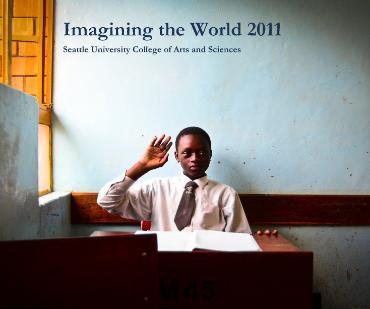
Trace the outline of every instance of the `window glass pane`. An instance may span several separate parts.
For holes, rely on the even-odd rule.
[[[38,46],[42,46],[38,42],[37,32],[38,20],[38,5],[40,1],[30,0],[12,0],[13,7],[12,24],[12,41],[11,52],[12,56],[11,61],[11,86],[34,96],[38,96],[38,77],[40,74],[38,64],[40,61],[38,51]],[[40,95],[39,94],[38,99],[40,104]]]

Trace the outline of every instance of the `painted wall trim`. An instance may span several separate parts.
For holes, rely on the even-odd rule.
[[[353,226],[370,225],[370,195],[286,195],[282,194],[278,195],[260,194],[240,194],[241,200],[249,221],[253,225],[264,225],[268,224],[285,225],[320,225],[343,226]],[[97,193],[79,192],[73,192],[71,202],[71,218],[72,224],[119,224],[140,225],[138,221],[124,219],[116,215],[111,215],[96,204]]]

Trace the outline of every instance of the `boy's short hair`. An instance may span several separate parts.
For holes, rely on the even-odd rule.
[[[209,145],[209,149],[211,149],[211,141],[210,137],[206,131],[201,128],[193,126],[182,129],[180,132],[179,132],[176,138],[175,143],[176,151],[178,148],[179,141],[182,136],[189,135],[200,135],[204,137],[208,143]]]

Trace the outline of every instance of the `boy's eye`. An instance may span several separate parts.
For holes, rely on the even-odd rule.
[[[206,151],[202,150],[196,152],[197,156],[202,157],[204,157],[206,155]],[[185,157],[190,157],[192,153],[191,151],[183,151],[182,154]]]

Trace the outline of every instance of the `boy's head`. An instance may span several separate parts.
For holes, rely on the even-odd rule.
[[[193,180],[202,177],[207,174],[205,173],[209,166],[212,155],[211,145],[211,141],[209,136],[206,131],[198,127],[188,127],[180,131],[176,138],[175,144],[176,148],[175,155],[176,160],[180,163],[183,169],[183,173],[191,179]]]

